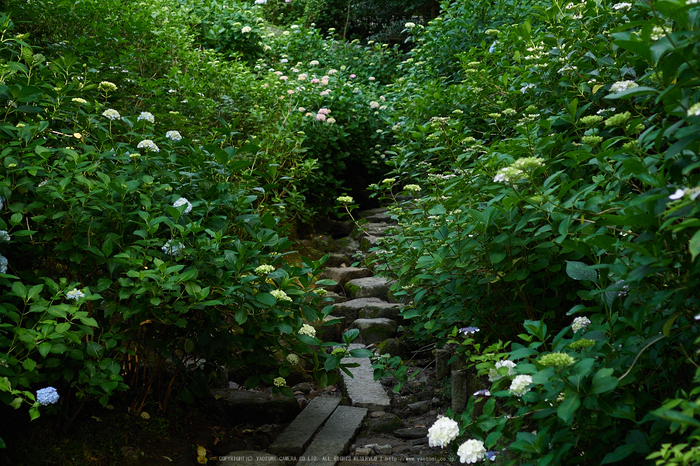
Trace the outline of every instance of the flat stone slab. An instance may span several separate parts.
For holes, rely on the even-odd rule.
[[[363,211],[358,211],[356,214],[357,218],[365,220],[372,223],[391,223],[395,224],[399,222],[392,218],[387,208],[376,208]]]
[[[321,430],[297,462],[297,466],[333,466],[339,461],[339,457],[344,455],[357,434],[368,411],[364,408],[344,406],[338,406]]]
[[[355,299],[341,303],[334,304],[332,314],[334,315],[346,317],[347,321],[351,322],[357,319],[361,310],[371,306],[376,306],[386,304],[386,302],[378,298],[371,297],[369,298],[361,298]]]
[[[217,465],[220,466],[283,466],[284,464],[277,457],[268,453],[256,451],[249,451],[234,451],[225,456],[220,456]]]
[[[360,278],[351,280],[346,283],[344,287],[347,295],[354,299],[368,297],[374,297],[387,299],[391,285],[394,282],[384,277],[368,277],[366,278]]]
[[[340,402],[340,398],[336,397],[318,397],[313,399],[309,405],[305,408],[273,443],[266,449],[271,453],[280,456],[293,456],[297,457],[301,456],[310,443],[314,435],[319,428],[334,411],[338,406]]]
[[[357,319],[352,323],[351,328],[359,329],[360,333],[359,332],[358,342],[365,344],[370,344],[380,342],[395,336],[397,331],[398,325],[395,321],[385,318],[364,319]]]
[[[382,236],[386,236],[387,232],[387,229],[396,227],[395,226],[387,223],[368,223],[361,225],[361,230],[359,230],[362,235]]]
[[[347,282],[354,279],[369,277],[373,275],[372,271],[366,268],[352,267],[329,267],[322,273],[321,278],[330,279],[336,282],[337,286],[327,287],[333,291],[340,291]]]
[[[370,412],[379,411],[390,411],[390,399],[379,381],[374,381],[374,373],[371,362],[369,358],[346,358],[347,362],[359,363],[358,367],[347,368],[354,375],[351,377],[344,372],[340,373],[344,388],[353,406],[367,408]],[[359,344],[351,344],[349,349],[361,348],[365,348],[365,345]]]
[[[386,318],[396,320],[400,318],[400,313],[404,306],[403,304],[380,301],[378,302],[369,303],[360,309],[358,316],[360,318],[370,319],[377,318]]]
[[[302,410],[295,398],[258,392],[254,392],[223,388],[225,389],[212,389],[211,393],[217,400],[218,404],[234,425],[242,423],[264,419],[268,423],[283,423],[292,421]]]

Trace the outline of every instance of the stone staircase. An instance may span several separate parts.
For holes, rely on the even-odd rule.
[[[382,413],[390,409],[390,400],[383,386],[374,379],[371,363],[368,358],[346,358],[345,362],[358,362],[359,366],[350,369],[353,378],[341,371],[341,386],[351,406],[341,406],[339,397],[319,397],[314,399],[275,440],[267,449],[267,453],[255,452],[234,452],[228,457],[220,458],[219,465],[224,466],[262,465],[333,466],[343,459],[367,416],[373,413]],[[326,237],[319,237],[317,243],[328,249],[333,244],[341,245],[338,251],[317,251],[316,255],[331,252],[330,265],[322,276],[338,283],[327,290],[334,301],[332,313],[326,318],[341,321],[340,329],[329,326],[318,328],[322,339],[328,341],[340,341],[341,332],[348,329],[359,329],[359,335],[350,349],[366,347],[395,337],[401,320],[400,315],[403,305],[392,301],[390,294],[391,281],[382,277],[376,277],[371,269],[350,266],[350,257],[357,252],[358,246],[364,253],[378,244],[380,238],[386,235],[394,222],[383,208],[359,213],[363,226],[351,236],[336,240]]]

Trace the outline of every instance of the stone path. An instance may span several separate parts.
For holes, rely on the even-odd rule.
[[[442,403],[435,395],[434,388],[425,389],[426,376],[410,383],[397,395],[390,391],[393,380],[375,381],[370,359],[360,358],[355,361],[346,358],[345,362],[359,362],[359,367],[350,368],[353,378],[340,371],[341,386],[350,406],[342,406],[338,397],[319,397],[314,399],[275,440],[267,449],[267,454],[276,455],[279,465],[315,466],[378,465],[406,462],[425,465],[445,464],[446,458],[435,457],[436,450],[427,448],[427,429],[437,416],[435,409]],[[304,242],[302,254],[315,260],[331,251],[331,258],[322,277],[334,280],[338,285],[327,288],[334,301],[333,309],[328,319],[339,319],[343,328],[335,329],[327,327],[319,328],[326,341],[339,341],[343,330],[355,328],[359,330],[359,336],[350,348],[362,348],[392,341],[402,320],[400,315],[403,305],[391,299],[390,292],[391,281],[382,277],[376,277],[371,269],[351,266],[359,250],[363,255],[379,243],[379,239],[390,232],[394,222],[383,208],[359,213],[365,223],[350,236],[336,239],[318,234]],[[260,465],[260,457],[249,462],[218,462],[222,465]],[[335,231],[350,231],[349,226],[335,225]],[[244,456],[237,451],[229,456]]]

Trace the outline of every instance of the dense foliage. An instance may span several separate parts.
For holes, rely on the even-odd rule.
[[[360,199],[369,182],[375,195],[390,201],[399,225],[371,257],[385,274],[396,279],[395,295],[405,300],[408,335],[416,342],[454,349],[454,358],[491,383],[492,396],[474,395],[464,413],[447,413],[459,423],[460,440],[476,453],[481,442],[504,464],[697,463],[699,424],[697,420],[698,257],[700,247],[698,151],[700,147],[700,4],[692,0],[663,0],[639,3],[471,1],[446,2],[438,19],[407,21],[399,33],[414,47],[405,57],[397,47],[340,40],[345,31],[314,29],[311,22],[331,21],[323,2],[147,1],[135,6],[119,0],[75,2],[12,1],[2,20],[0,104],[5,108],[0,125],[3,170],[0,174],[0,352],[0,400],[17,408],[28,401],[32,417],[55,400],[53,392],[33,392],[52,385],[61,397],[57,411],[69,416],[84,402],[128,390],[136,414],[149,402],[165,408],[172,393],[189,402],[230,368],[247,374],[249,387],[264,383],[288,393],[285,378],[301,367],[323,383],[332,383],[345,352],[328,353],[313,329],[328,311],[314,281],[324,263],[292,256],[286,227],[328,211],[333,199],[346,192]]]
[[[471,12],[481,4],[454,2],[428,27],[411,27],[418,46],[404,64],[405,78],[394,87],[394,176],[375,186],[376,191],[400,201],[393,211],[400,222],[395,235],[385,242],[378,260],[397,281],[396,292],[410,300],[411,334],[423,342],[458,345],[457,356],[493,382],[493,397],[474,396],[466,412],[452,414],[462,425],[464,436],[478,439],[509,464],[602,464],[623,461],[638,464],[648,456],[664,464],[692,464],[698,461],[690,429],[700,426],[695,419],[696,350],[698,303],[698,180],[700,52],[697,39],[700,7],[680,1],[610,4],[592,2],[540,4],[530,9],[530,19],[511,25],[495,14],[496,24],[480,24]],[[447,58],[433,51],[450,50],[452,37],[467,26],[469,46]],[[512,369],[497,363],[503,358],[514,362]]]

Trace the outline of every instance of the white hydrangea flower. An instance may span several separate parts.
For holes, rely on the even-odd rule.
[[[415,27],[416,25],[416,24],[412,22],[408,22],[404,24],[406,29],[411,29]]]
[[[316,333],[316,331],[314,327],[308,324],[303,324],[301,328],[298,332],[298,334],[302,335],[306,335],[311,337],[315,337]]]
[[[526,173],[522,170],[515,167],[505,167],[500,169],[494,177],[493,181],[496,182],[514,183],[518,181],[527,177]]]
[[[628,11],[631,9],[632,5],[631,3],[623,2],[622,3],[618,3],[612,6],[613,9],[618,10],[623,10]]]
[[[173,207],[179,207],[186,204],[187,206],[184,212],[182,213],[186,214],[192,211],[193,206],[190,201],[185,198],[180,197],[182,198],[180,198],[174,202]]]
[[[590,326],[591,322],[589,318],[585,317],[576,317],[571,327],[572,327],[574,333],[578,332],[580,330],[585,329],[589,324]]]
[[[0,230],[0,243],[5,242],[9,242],[11,241],[11,237],[9,233],[5,230]]]
[[[137,119],[137,121],[141,121],[143,120],[152,123],[156,122],[153,114],[149,112],[141,112]]]
[[[74,288],[74,289],[66,293],[66,298],[74,300],[78,300],[85,297],[85,294],[81,291],[76,288]]]
[[[183,249],[181,243],[172,240],[168,240],[161,248],[163,252],[174,257],[182,255]]]
[[[287,355],[286,359],[290,364],[295,365],[299,363],[299,357],[295,354],[290,353],[290,354]]]
[[[529,386],[533,383],[532,376],[528,375],[522,375],[522,374],[515,377],[512,382],[509,390],[512,394],[520,398],[530,390]]]
[[[242,33],[246,34],[251,32],[252,30],[253,29],[249,26],[244,26],[241,30]]]
[[[700,116],[700,102],[693,104],[689,109],[688,108],[687,115],[689,117],[696,116]]]
[[[470,439],[463,443],[458,449],[457,453],[460,458],[460,463],[464,463],[473,464],[484,459],[487,451],[483,442],[475,439]]]
[[[165,137],[168,139],[172,140],[173,142],[177,142],[181,141],[182,137],[180,133],[178,131],[172,130],[171,131],[167,131]]]
[[[159,152],[159,148],[158,147],[152,140],[147,139],[140,141],[136,148],[140,149],[145,149],[146,151],[155,152]]]
[[[428,429],[429,446],[432,447],[436,446],[443,447],[447,446],[452,441],[458,437],[459,433],[459,427],[457,422],[447,417],[439,417],[433,425]]]
[[[379,108],[380,107],[380,103],[375,101],[370,101],[370,108],[375,109]]]
[[[611,92],[621,92],[628,89],[636,87],[639,85],[632,80],[624,80],[622,81],[618,81],[613,84],[610,89]]]
[[[496,362],[494,369],[490,369],[488,375],[489,381],[493,382],[499,380],[504,377],[498,373],[498,369],[502,367],[507,367],[509,368],[507,376],[511,376],[515,375],[514,367],[516,367],[516,363],[512,361],[508,360]]]
[[[113,109],[106,109],[101,115],[111,120],[116,120],[121,118],[119,112]]]
[[[259,266],[253,271],[258,275],[265,275],[270,273],[274,271],[275,267],[271,265],[264,264]]]
[[[269,293],[273,296],[279,301],[283,301],[292,302],[292,299],[282,290],[273,290]]]

